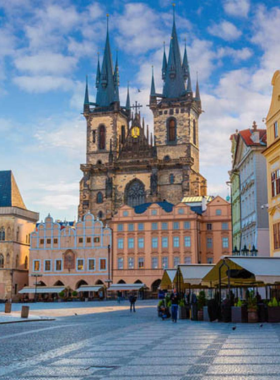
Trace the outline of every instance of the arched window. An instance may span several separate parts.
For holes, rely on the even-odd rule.
[[[103,194],[100,192],[97,193],[96,202],[99,204],[103,203]]]
[[[121,143],[124,144],[125,140],[125,127],[123,124],[121,127]]]
[[[10,262],[10,255],[8,252],[6,255],[6,260],[7,266]]]
[[[140,181],[136,179],[132,181],[126,186],[125,193],[125,203],[130,206],[133,207],[137,206],[146,202],[145,201],[146,196],[144,184]]]
[[[19,255],[16,255],[15,267],[17,268],[19,264]]]
[[[101,219],[102,219],[103,215],[103,213],[104,212],[100,211],[98,213],[98,218]]]
[[[170,184],[173,184],[175,179],[174,174],[170,174],[169,179]]]
[[[0,254],[0,268],[4,268],[4,258],[3,254]]]
[[[175,142],[176,140],[176,119],[174,118],[170,118],[167,122],[168,141],[169,142]]]
[[[0,241],[4,241],[5,239],[5,230],[3,226],[0,230]]]
[[[105,137],[106,133],[104,124],[99,126],[98,139],[98,146],[99,150],[104,150],[106,145],[105,142]]]
[[[195,146],[196,144],[196,122],[197,121],[193,120],[193,142]]]
[[[97,162],[98,165],[101,165],[102,163],[101,159],[100,161],[99,159]]]
[[[19,242],[19,239],[20,229],[21,228],[17,227],[16,237],[16,241]]]
[[[27,256],[25,257],[24,268],[27,269],[28,269],[28,257]]]
[[[169,155],[165,155],[167,156],[164,156],[164,161],[169,161],[170,160],[170,156]]]

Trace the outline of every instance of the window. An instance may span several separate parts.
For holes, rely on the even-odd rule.
[[[144,229],[144,224],[142,223],[138,223],[138,231],[143,231]]]
[[[213,258],[212,257],[208,257],[207,260],[207,264],[212,264],[213,262]]]
[[[168,228],[168,223],[166,222],[162,222],[162,230],[167,230]]]
[[[156,237],[152,238],[152,248],[158,248],[158,239],[159,238]]]
[[[164,256],[166,257],[162,257],[162,268],[164,269],[168,268],[168,257]]]
[[[184,209],[180,208],[178,211],[178,214],[184,214]]]
[[[168,142],[175,142],[176,140],[176,119],[172,118],[170,118],[167,122]]]
[[[99,150],[104,150],[105,148],[105,133],[106,135],[105,127],[104,125],[100,125],[99,127],[98,134],[98,146]]]
[[[212,248],[212,238],[207,238],[207,248]]]
[[[276,196],[276,195],[280,194],[280,169],[277,170],[271,173],[271,179],[272,193],[272,197]]]
[[[274,243],[274,248],[275,250],[280,248],[280,223],[277,223],[273,225],[273,229]]]
[[[47,244],[51,244],[51,239],[47,239]]]
[[[158,267],[158,257],[152,257],[152,269],[157,269]]]
[[[157,230],[158,228],[158,223],[152,223],[152,230]]]
[[[211,223],[207,223],[207,230],[210,231],[212,230],[212,224]]]
[[[180,258],[177,256],[175,256],[173,260],[173,264],[174,268],[178,266],[180,263]]]
[[[96,141],[96,130],[93,130],[92,133],[92,142],[95,143]]]
[[[227,237],[223,237],[225,238],[222,238],[222,247],[224,248],[228,248],[229,246],[229,242]]]
[[[117,229],[117,231],[121,232],[122,230],[123,232],[123,224],[118,224]]]
[[[96,198],[96,203],[98,204],[102,204],[103,202],[103,194],[100,192],[98,192]]]
[[[83,271],[84,269],[84,259],[77,259],[77,270],[79,271]]]
[[[179,237],[175,236],[174,238],[173,236],[173,246],[174,248],[178,248],[180,246],[179,241]]]
[[[129,257],[128,260],[128,269],[134,269],[134,258],[133,257]]]
[[[91,237],[87,237],[86,241],[88,242],[86,243],[91,243]]]
[[[168,237],[162,237],[162,248],[168,248]]]
[[[33,263],[33,270],[36,271],[40,271],[40,260],[34,260]]]
[[[138,238],[138,248],[144,248],[144,238]]]
[[[102,219],[103,215],[103,213],[104,212],[100,211],[98,213],[98,218],[101,219]]]
[[[196,145],[196,122],[197,121],[193,120],[193,144]]]
[[[123,269],[123,260],[124,262],[123,258],[118,258],[118,269]]]
[[[105,259],[99,259],[99,266],[100,270],[106,270],[107,268],[107,260]]]
[[[277,120],[274,124],[274,137],[277,138],[278,136],[278,124]]]
[[[62,271],[62,260],[55,260],[55,270],[58,271]]]
[[[222,223],[222,230],[228,230],[228,223]]]
[[[219,216],[222,214],[221,209],[217,209],[216,211],[216,215]]]
[[[28,258],[26,255],[24,263],[24,268],[27,269],[28,269]]]
[[[174,183],[174,178],[175,180],[174,174],[170,174],[169,179],[169,183],[172,184]]]
[[[190,236],[186,236],[185,235],[184,240],[185,247],[191,247],[191,237]]]
[[[134,238],[128,238],[128,247],[129,249],[133,249],[134,247]]]
[[[19,255],[16,255],[15,267],[17,268],[19,265]]]
[[[190,229],[190,222],[186,221],[184,223],[184,229]]]
[[[139,269],[144,268],[144,258],[143,257],[139,257],[138,260],[138,267]]]
[[[51,260],[45,260],[44,265],[44,271],[45,271],[48,272],[46,271],[51,271]]]
[[[128,223],[128,231],[134,231],[134,224],[130,223],[129,225]]]
[[[191,257],[187,256],[185,257],[184,258],[184,264],[191,264]]]
[[[44,244],[44,239],[40,239],[40,244]]]
[[[144,184],[139,180],[138,179],[134,179],[127,184],[125,188],[125,197],[124,195],[125,200],[125,204],[126,204],[132,207],[145,203],[146,197],[146,193]]]
[[[94,237],[94,243],[99,243],[100,242],[100,238],[98,237]]]
[[[58,239],[56,238],[54,238],[54,242],[53,240],[54,244],[58,244]]]
[[[90,271],[94,271],[95,269],[95,259],[88,259],[88,268]]]
[[[0,254],[0,268],[4,268],[4,258],[3,254]]]
[[[151,215],[155,216],[156,214],[157,216],[157,210],[152,210],[151,213]]]
[[[123,124],[121,127],[121,141],[123,145],[125,141],[125,127]]]
[[[16,240],[19,241],[20,228],[18,226],[16,234]]]
[[[124,239],[122,238],[118,238],[117,243],[118,250],[119,249],[123,249],[124,247]]]
[[[0,230],[0,241],[4,241],[5,239],[5,230],[3,226]]]
[[[123,214],[124,217],[127,217],[128,215],[128,211],[124,211]]]
[[[173,228],[174,230],[178,230],[179,228],[179,222],[173,222]]]
[[[83,243],[83,238],[79,237],[78,241],[80,242],[78,243]]]

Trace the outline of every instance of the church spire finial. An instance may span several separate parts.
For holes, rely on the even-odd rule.
[[[129,83],[128,81],[127,87],[127,91],[126,106],[126,110],[129,111],[130,111],[131,108],[130,101],[129,85]]]
[[[154,74],[154,66],[152,66],[152,74],[151,89],[150,96],[153,97],[157,96],[156,95],[155,87]]]
[[[89,99],[88,84],[88,77],[86,74],[86,85],[85,90],[84,105],[84,113],[90,112],[89,111]]]
[[[200,93],[199,87],[198,76],[198,72],[195,74],[197,74],[196,87],[196,92],[195,99],[197,102],[201,102]]]

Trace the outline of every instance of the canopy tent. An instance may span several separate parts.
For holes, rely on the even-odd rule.
[[[88,285],[82,285],[77,289],[75,290],[78,292],[97,292],[105,286],[102,285],[98,285],[94,286]]]
[[[239,257],[225,256],[219,261],[209,273],[207,273],[203,279],[203,284],[210,286],[215,286],[219,285],[219,272],[221,273],[220,277],[222,286],[242,286],[249,286],[260,285],[258,286],[271,285],[276,283],[280,283],[280,257]]]
[[[160,288],[163,289],[171,289],[173,286],[174,281],[177,271],[177,269],[166,269],[164,272],[160,285]]]
[[[146,285],[142,283],[140,284],[136,283],[138,284],[111,284],[107,291],[137,291],[142,289],[146,287]]]
[[[33,294],[37,293],[38,294],[55,293],[59,293],[65,290],[65,286],[55,286],[51,287],[41,286],[36,287],[38,288],[32,287],[25,287],[18,292],[20,294]]]
[[[202,280],[214,267],[214,265],[210,264],[187,264],[185,265],[180,265],[178,266],[178,270],[179,282],[181,278],[181,282],[182,281],[184,286],[193,287],[197,287],[201,285],[202,284]]]

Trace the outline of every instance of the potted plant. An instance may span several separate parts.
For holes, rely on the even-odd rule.
[[[76,300],[78,296],[77,290],[76,292],[75,289],[72,293],[72,298]]]
[[[184,299],[181,299],[179,302],[179,319],[187,319],[187,307],[186,307]]]
[[[198,321],[203,321],[203,308],[206,304],[206,300],[205,291],[200,291],[197,300],[198,308],[198,312],[197,317],[198,315]]]
[[[164,300],[160,300],[158,303],[157,312],[158,310],[158,317],[160,317],[160,311],[162,306],[165,306],[165,304]]]
[[[268,302],[268,310],[267,308],[268,316],[268,322],[273,323],[275,323],[280,322],[280,303],[278,303],[276,298],[275,297],[271,300],[273,301]]]
[[[59,302],[63,302],[61,301],[63,300],[65,296],[65,292],[63,291],[62,291],[58,294],[60,298],[58,300]]]
[[[257,323],[258,321],[257,303],[257,299],[255,296],[253,291],[250,291],[248,294],[247,304],[248,322],[249,323]]]
[[[244,323],[248,321],[247,306],[245,302],[239,299],[238,298],[238,302],[235,303],[234,306],[231,307],[231,321],[234,323]]]

